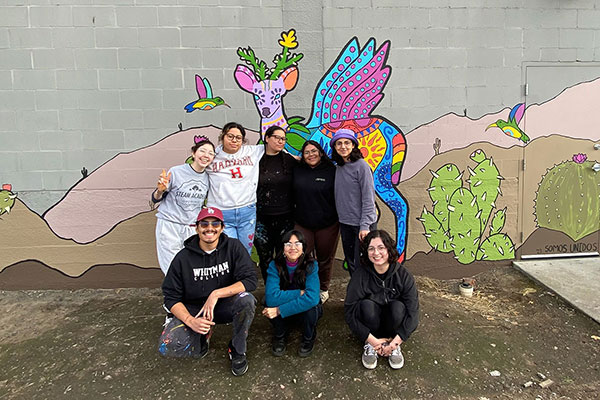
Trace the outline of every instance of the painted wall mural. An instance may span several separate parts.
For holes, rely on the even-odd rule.
[[[261,133],[265,132],[270,126],[279,126],[287,131],[288,143],[285,148],[292,154],[297,154],[305,141],[309,139],[319,142],[327,154],[331,155],[330,139],[337,130],[343,128],[352,130],[358,139],[363,156],[373,171],[377,196],[391,209],[396,221],[395,232],[400,259],[405,260],[406,242],[406,222],[408,214],[408,204],[402,195],[395,187],[399,182],[406,149],[406,141],[400,129],[383,117],[374,114],[375,109],[384,97],[383,91],[391,74],[391,67],[386,65],[390,44],[389,40],[377,48],[373,37],[361,48],[356,37],[350,40],[316,86],[312,104],[311,116],[305,126],[300,123],[301,119],[294,119],[294,125],[290,125],[283,106],[283,97],[296,86],[299,74],[297,64],[302,58],[302,54],[288,55],[288,49],[297,47],[294,29],[283,33],[279,43],[283,48],[282,53],[275,56],[276,65],[270,75],[266,72],[266,63],[257,60],[251,48],[237,50],[241,59],[254,68],[239,64],[235,70],[235,80],[241,89],[253,95],[260,118]]]
[[[600,176],[591,169],[600,157],[594,153],[594,145],[600,138],[596,128],[600,123],[600,79],[577,83],[539,104],[527,104],[516,98],[513,106],[474,120],[464,115],[446,114],[405,134],[389,119],[374,112],[384,97],[384,89],[392,80],[392,66],[387,65],[391,44],[385,40],[378,47],[372,37],[361,46],[357,37],[350,38],[319,82],[301,82],[315,87],[309,119],[285,114],[284,101],[301,81],[303,54],[297,51],[300,42],[292,29],[277,38],[282,51],[274,56],[272,67],[258,57],[251,46],[238,48],[237,55],[243,63],[236,65],[232,79],[240,89],[239,96],[252,96],[258,113],[257,125],[246,127],[250,143],[259,142],[266,127],[275,124],[287,130],[289,152],[296,154],[306,139],[318,140],[326,150],[333,132],[342,127],[355,131],[366,160],[373,170],[378,198],[379,226],[395,234],[403,257],[414,272],[439,277],[463,277],[523,255],[598,251],[600,239]],[[154,238],[155,214],[148,200],[160,172],[189,158],[189,148],[201,134],[216,142],[221,128],[211,125],[186,129],[181,128],[152,145],[117,155],[84,176],[55,205],[39,216],[16,195],[19,189],[5,183],[0,191],[0,281],[0,289],[147,286],[159,286],[162,276],[157,264]],[[227,103],[213,92],[210,83],[199,74],[195,78],[198,100],[188,103],[181,112],[210,111]],[[401,82],[403,77],[396,73],[394,80]]]

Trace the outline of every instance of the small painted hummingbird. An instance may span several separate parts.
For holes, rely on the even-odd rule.
[[[526,143],[530,141],[530,138],[520,129],[518,125],[522,118],[524,114],[525,110],[525,103],[519,103],[513,107],[509,114],[508,121],[498,120],[494,123],[490,124],[486,129],[487,130],[492,127],[497,127],[501,129],[507,136],[513,137]]]
[[[202,78],[198,75],[195,75],[196,85],[196,89],[199,99],[188,104],[184,107],[187,112],[190,113],[197,109],[200,110],[210,110],[218,106],[223,105],[230,107],[221,97],[213,97],[212,89],[209,82],[206,78]]]

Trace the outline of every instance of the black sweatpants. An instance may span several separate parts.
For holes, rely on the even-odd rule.
[[[369,299],[364,299],[359,301],[358,318],[363,324],[369,328],[371,334],[378,338],[393,338],[399,332],[406,315],[406,307],[401,301],[393,300],[387,304],[382,306]]]

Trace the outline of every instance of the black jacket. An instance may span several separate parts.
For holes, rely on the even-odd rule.
[[[303,227],[310,229],[320,229],[328,227],[338,221],[338,217],[335,202],[334,188],[336,167],[331,163],[322,162],[313,168],[305,164],[301,164],[297,165],[294,171],[293,192],[296,203],[295,208],[295,222]]]
[[[358,319],[359,301],[365,299],[369,299],[380,305],[385,305],[391,300],[398,300],[405,304],[406,310],[406,315],[400,330],[394,333],[399,335],[403,341],[407,340],[418,325],[419,304],[416,284],[413,276],[406,268],[395,261],[389,268],[385,280],[381,280],[376,274],[373,267],[360,266],[354,271],[347,289],[347,293],[344,306],[346,321],[353,333],[364,343],[370,333],[369,328]]]
[[[185,240],[183,249],[177,253],[172,262],[162,285],[165,306],[169,311],[172,306],[179,302],[183,303],[191,315],[195,316],[199,311],[212,291],[216,289],[226,287],[239,281],[243,283],[246,291],[250,292],[256,289],[257,283],[257,277],[254,265],[248,253],[239,240],[230,238],[222,232],[216,250],[209,254],[203,251],[199,246],[199,238],[197,234]]]

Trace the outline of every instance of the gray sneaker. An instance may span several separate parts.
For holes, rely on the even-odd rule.
[[[392,351],[392,352],[388,359],[390,367],[393,369],[399,369],[403,367],[404,363],[404,359],[403,355],[401,351],[400,345],[398,345],[396,349]]]
[[[366,343],[364,347],[364,351],[362,357],[362,363],[365,368],[370,369],[375,369],[377,365],[378,355],[374,348],[368,343]]]

